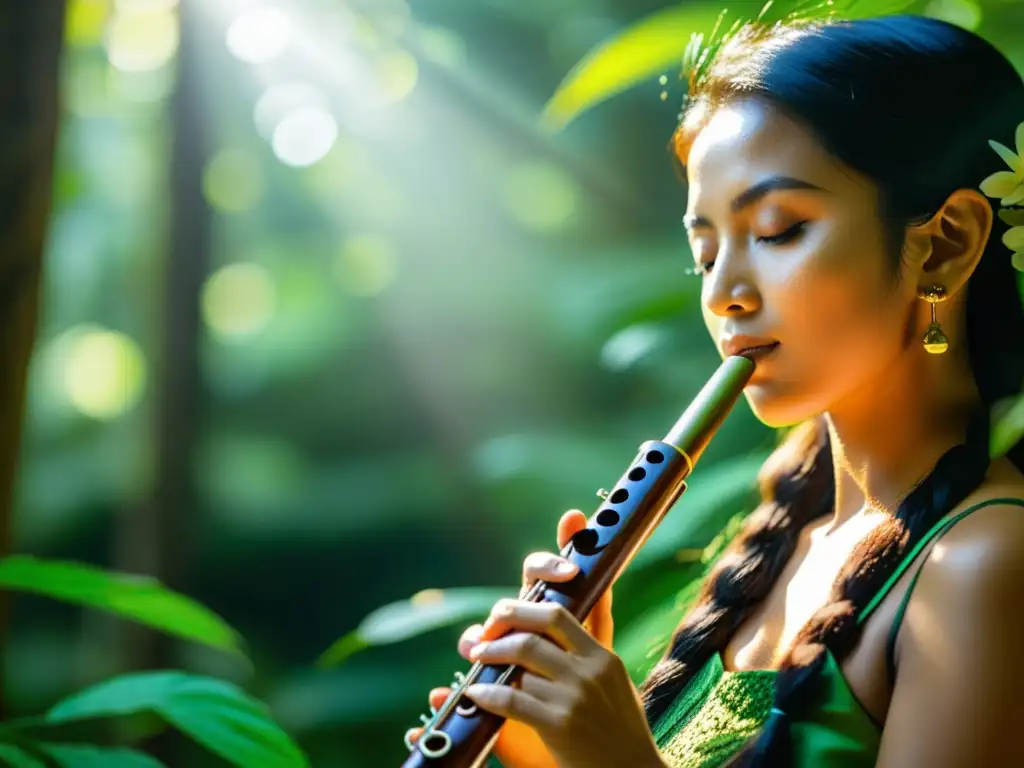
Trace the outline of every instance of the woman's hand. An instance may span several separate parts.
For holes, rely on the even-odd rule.
[[[536,603],[519,600],[502,600],[495,606],[482,634],[483,642],[471,650],[470,658],[488,664],[515,664],[525,670],[517,687],[482,684],[469,685],[464,693],[482,708],[534,729],[558,768],[590,768],[594,766],[627,766],[641,768],[663,765],[644,715],[639,696],[620,658],[596,641],[564,607],[554,603]]]
[[[505,768],[555,768],[559,765],[536,730],[525,723],[509,719],[501,728],[493,752]],[[569,581],[576,573],[575,567],[568,571],[559,571],[557,565],[569,562],[556,554],[539,552],[530,555],[524,560],[522,596],[538,579],[554,583]],[[603,647],[611,650],[614,630],[611,611],[612,593],[610,587],[595,605],[583,625]],[[587,518],[580,510],[570,510],[563,515],[558,524],[557,535],[558,548],[562,549],[576,532],[586,527]],[[483,638],[484,625],[477,624],[470,627],[463,633],[458,645],[459,654],[469,661],[471,649]],[[449,696],[450,688],[443,687],[431,690],[429,698],[430,706],[438,709]],[[414,742],[423,731],[419,727],[409,734]]]

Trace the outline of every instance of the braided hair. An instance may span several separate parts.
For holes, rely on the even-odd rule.
[[[1015,125],[1024,118],[1024,83],[1007,59],[981,37],[953,25],[925,17],[899,16],[787,28],[750,25],[723,47],[689,103],[673,142],[677,157],[684,162],[694,138],[719,105],[735,97],[756,97],[807,125],[835,158],[875,182],[894,277],[898,275],[906,227],[930,220],[954,190],[976,186],[1001,165],[986,141],[991,139],[1013,146]],[[971,419],[964,441],[946,453],[891,517],[857,546],[837,577],[828,603],[802,627],[777,674],[772,716],[732,763],[737,766],[785,766],[792,761],[788,718],[813,705],[827,651],[841,662],[859,641],[858,616],[922,535],[982,483],[989,465],[989,407],[1020,390],[1024,373],[1024,348],[1004,341],[1024,339],[1024,313],[1009,252],[1001,241],[1007,225],[997,218],[988,245],[966,287],[965,323],[968,358],[984,406]],[[831,512],[836,492],[827,427],[821,417],[796,427],[763,466],[759,479],[763,499],[707,578],[695,605],[679,625],[664,655],[639,688],[649,723],[654,723],[710,657],[724,650],[735,631],[770,591],[794,551],[800,531],[812,520]],[[1009,460],[1024,471],[1023,442],[1010,451]]]

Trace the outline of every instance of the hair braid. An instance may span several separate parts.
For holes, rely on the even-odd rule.
[[[965,442],[952,448],[941,457],[930,474],[900,505],[892,520],[882,525],[858,545],[836,578],[829,603],[815,614],[795,638],[792,649],[781,664],[776,680],[772,714],[763,729],[730,764],[730,768],[789,765],[792,759],[788,717],[817,700],[817,688],[827,651],[841,662],[856,645],[860,637],[859,614],[891,575],[910,549],[920,540],[931,526],[962,502],[983,480],[989,465],[988,441],[989,433],[989,414],[984,410],[972,419]]]
[[[760,472],[762,503],[747,519],[741,531],[709,573],[694,607],[680,624],[665,654],[643,682],[640,691],[648,721],[652,723],[661,715],[707,659],[724,648],[737,628],[769,592],[794,551],[800,530],[810,521],[828,512],[833,504],[834,490],[831,454],[827,431],[819,419],[797,427],[769,458]]]
[[[672,145],[683,166],[695,138],[719,106],[734,98],[760,98],[809,126],[830,156],[873,182],[878,192],[881,222],[888,237],[893,277],[900,275],[900,250],[910,226],[930,220],[954,190],[976,188],[982,179],[1001,168],[987,140],[1013,144],[1013,129],[1024,113],[1024,87],[1019,72],[990,43],[963,28],[934,19],[915,16],[894,16],[790,29],[785,25],[748,25],[719,50],[688,104]],[[829,602],[801,629],[777,676],[773,714],[733,763],[739,766],[784,766],[792,762],[788,716],[815,705],[827,652],[841,662],[860,640],[859,614],[929,528],[958,505],[983,482],[989,462],[989,408],[1001,399],[1019,394],[1024,376],[1024,346],[1005,342],[1024,335],[1024,311],[1018,295],[1018,275],[1001,240],[1008,223],[996,219],[986,250],[966,286],[965,345],[981,402],[963,443],[949,450],[889,519],[858,545],[835,580]],[[828,440],[820,420],[792,436],[768,462],[775,468],[762,478],[763,501],[705,584],[697,608],[685,618],[667,653],[641,688],[649,721],[658,717],[711,654],[725,647],[737,627],[769,592],[793,552],[801,528],[833,506],[834,489]],[[1024,441],[1007,454],[1012,462],[1024,472]]]

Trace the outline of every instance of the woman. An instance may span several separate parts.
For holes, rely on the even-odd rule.
[[[763,501],[707,579],[698,603],[683,619],[663,658],[636,692],[611,647],[610,595],[592,613],[586,630],[567,613],[547,605],[504,600],[483,626],[467,629],[459,648],[470,659],[525,666],[521,690],[482,686],[466,691],[481,707],[508,717],[495,752],[506,768],[620,766],[881,766],[888,768],[1021,765],[1017,740],[1024,731],[1024,610],[1024,444],[990,462],[988,416],[992,404],[1021,391],[1024,374],[1024,316],[1004,224],[978,186],[1009,204],[1024,198],[1024,164],[1005,150],[1012,172],[992,177],[1003,165],[987,140],[1013,145],[1015,126],[1024,119],[1024,85],[1012,65],[981,38],[949,24],[914,16],[814,25],[742,28],[695,82],[673,147],[687,171],[689,190],[686,226],[699,272],[706,325],[724,355],[752,348],[759,365],[745,393],[755,414],[770,426],[797,425],[760,474]],[[558,556],[538,553],[524,563],[524,580],[565,580]],[[576,511],[560,522],[559,544],[585,522]],[[438,706],[448,692],[439,688],[430,698]],[[1019,153],[1024,146],[1024,126],[1015,134]]]

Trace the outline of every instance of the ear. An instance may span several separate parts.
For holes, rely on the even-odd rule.
[[[912,270],[920,287],[938,285],[945,288],[950,298],[964,286],[976,267],[984,251],[992,230],[993,214],[990,202],[978,190],[963,188],[953,192],[934,216],[927,223],[908,228],[904,248],[905,261]]]

